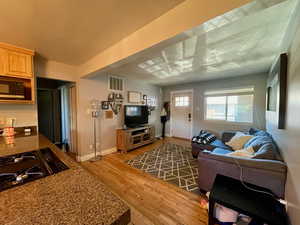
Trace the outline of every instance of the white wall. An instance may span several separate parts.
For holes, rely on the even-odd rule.
[[[36,126],[38,125],[37,118],[37,111],[36,104],[29,105],[17,104],[1,104],[0,107],[0,119],[15,118],[16,118],[16,122],[15,126],[18,127],[32,126]]]
[[[103,101],[107,100],[107,97],[110,92],[108,89],[108,76],[101,76],[91,79],[80,79],[77,84],[78,90],[78,131],[79,153],[80,157],[84,159],[86,155],[93,153],[93,149],[89,149],[93,142],[93,122],[91,116],[88,112],[91,100],[96,99]],[[100,144],[99,150],[105,150],[113,148],[116,146],[116,128],[121,128],[123,124],[123,109],[120,114],[114,115],[114,119],[106,119],[103,112],[97,123],[97,129],[98,131],[97,140]],[[125,100],[124,104],[127,104],[127,91],[138,91],[150,96],[156,96],[160,103],[160,88],[156,86],[130,80],[125,80],[125,90],[123,93]],[[160,134],[160,124],[159,120],[160,110],[158,106],[155,111],[151,115],[149,119],[149,123],[154,124],[156,128],[156,133]]]
[[[90,100],[95,98],[101,101],[106,100],[109,93],[108,88],[108,76],[101,75],[96,78],[90,79],[78,79],[77,67],[76,67],[53,61],[46,60],[39,56],[35,57],[35,75],[41,77],[75,82],[77,91],[77,108],[78,136],[79,156],[86,156],[94,151],[88,147],[93,143],[92,121],[91,116],[87,112],[88,107],[89,109]],[[21,105],[9,104],[0,104],[0,119],[5,118],[12,117],[16,118],[16,126],[20,127],[27,126],[38,126],[37,107],[37,103],[31,105],[19,104]],[[100,145],[99,149],[104,150],[116,147],[116,142],[115,129],[122,126],[123,122],[123,115],[122,113],[112,119],[105,119],[103,115],[98,123],[98,129],[101,130],[97,138]],[[140,82],[129,80],[125,80],[125,86],[124,97],[127,102],[127,90],[134,91],[139,91],[147,95],[157,97],[159,106],[160,101],[161,91],[159,87]],[[150,115],[149,122],[155,125],[156,129],[156,134],[160,136],[160,123],[159,121],[160,111],[159,107]]]
[[[77,71],[76,67],[57,62],[47,60],[37,55],[34,57],[35,61],[34,63],[35,67],[34,72],[35,70],[35,76],[48,78],[64,80],[69,81],[77,81]],[[0,104],[0,119],[3,118],[16,118],[16,127],[33,126],[38,126],[37,107],[37,103],[33,104]]]
[[[287,40],[291,38],[292,43],[283,43],[289,46],[287,50],[288,54],[288,76],[287,99],[286,129],[281,130],[277,129],[272,123],[267,124],[267,129],[272,135],[279,147],[288,166],[288,171],[286,187],[286,199],[288,202],[288,212],[291,222],[291,224],[296,225],[300,224],[300,118],[299,114],[300,110],[300,0],[298,6],[295,10],[298,15],[294,15],[293,23],[287,33],[289,37],[285,39]]]
[[[76,82],[78,79],[78,68],[75,66],[70,65],[62,63],[56,61],[48,60],[38,55],[37,54],[34,58],[35,72],[36,76],[46,78],[56,79],[60,80],[71,81]]]
[[[193,135],[198,134],[199,130],[203,129],[208,130],[218,135],[225,130],[247,130],[251,127],[255,127],[263,129],[265,128],[265,98],[266,84],[267,74],[259,74],[255,75],[250,75],[233,78],[190,83],[165,87],[163,88],[164,98],[163,96],[164,101],[170,101],[170,92],[172,91],[192,89],[194,90],[193,107]],[[254,122],[253,125],[243,125],[236,123],[231,123],[210,121],[204,120],[204,92],[208,90],[228,89],[233,88],[242,87],[246,86],[254,86],[254,119],[253,117]],[[166,133],[169,134],[170,130],[169,121],[166,127]]]

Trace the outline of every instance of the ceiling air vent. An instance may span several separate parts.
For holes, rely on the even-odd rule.
[[[109,76],[109,90],[114,91],[123,91],[124,89],[124,79],[120,78],[121,77]]]

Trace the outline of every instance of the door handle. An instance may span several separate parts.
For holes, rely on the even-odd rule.
[[[188,121],[191,122],[191,113],[188,113]]]

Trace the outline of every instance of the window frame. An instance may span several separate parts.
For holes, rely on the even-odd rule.
[[[174,107],[178,108],[189,107],[191,103],[189,96],[175,96],[174,101]],[[183,101],[185,100],[181,101],[176,101],[176,98],[187,98],[187,101]],[[184,105],[176,105],[177,102],[186,103],[187,103],[187,105],[183,104]]]
[[[204,120],[206,121],[218,123],[233,124],[249,125],[253,125],[254,123],[254,101],[255,95],[254,91],[252,92],[241,92],[221,94],[214,94],[204,95]],[[252,108],[253,106],[252,115],[252,122],[245,122],[233,121],[229,121],[227,120],[228,116],[228,96],[241,96],[244,95],[252,95]],[[207,98],[209,97],[226,97],[225,108],[225,120],[221,119],[213,119],[207,118]]]

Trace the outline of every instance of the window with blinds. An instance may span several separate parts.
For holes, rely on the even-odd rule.
[[[220,120],[232,122],[249,123],[253,123],[253,114],[254,108],[253,104],[254,96],[254,88],[240,88],[242,89],[227,90],[223,90],[211,91],[205,92],[205,120]]]

